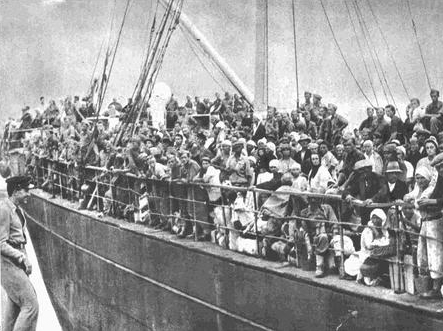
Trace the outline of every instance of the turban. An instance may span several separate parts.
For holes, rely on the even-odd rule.
[[[423,166],[421,166],[416,169],[416,176],[417,174],[422,176],[429,181],[432,179],[432,174],[429,169]]]

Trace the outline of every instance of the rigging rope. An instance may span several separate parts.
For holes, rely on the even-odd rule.
[[[296,0],[292,0],[292,17],[293,31],[294,45],[295,65],[295,70],[296,86],[297,106],[297,111],[299,108],[299,86],[298,71],[298,67],[297,48],[297,40],[296,29],[295,10],[295,4]]]
[[[129,8],[130,3],[131,5],[131,0],[127,0],[125,9],[123,17],[119,31],[114,49],[113,50],[112,59],[110,65],[110,66],[106,79],[104,88],[101,95],[99,97],[99,102],[98,107],[96,111],[98,116],[100,112],[104,99],[107,89],[108,85],[111,75],[115,59],[120,41],[123,29],[126,19]]]
[[[389,54],[394,65],[396,71],[401,83],[405,93],[408,98],[408,100],[410,100],[410,96],[398,67],[391,50],[389,46],[389,44],[381,27],[377,17],[374,12],[369,0],[366,0],[367,4],[373,17],[384,42],[386,46],[388,53]]]
[[[190,48],[196,57],[199,62],[215,83],[223,90],[225,90],[225,89],[221,84],[215,77],[210,70],[203,61],[198,53],[198,52],[192,40],[187,34],[185,30],[181,27],[180,27],[183,34],[190,47]]]
[[[390,97],[391,97],[392,103],[397,107],[390,87],[387,79],[385,70],[384,70],[377,52],[372,39],[370,33],[363,16],[357,1],[353,0],[354,8],[359,18],[359,21],[366,33],[366,35],[368,39],[368,48],[373,49],[378,64],[380,68],[381,75],[385,84]],[[386,94],[387,103],[390,103]],[[372,44],[372,47],[370,46],[369,45],[370,44]]]
[[[359,40],[355,25],[347,2],[346,0],[343,0],[344,4],[345,4],[348,15],[349,18],[356,38],[357,43],[362,59],[365,68],[369,81],[371,88],[373,92],[374,96],[377,106],[379,106],[379,102],[377,97],[371,76],[368,65],[364,57],[364,54],[362,46]]]
[[[344,62],[347,68],[361,93],[367,101],[372,107],[375,107],[365,93],[353,72],[345,57],[343,52],[337,39],[331,23],[325,7],[323,1],[324,0],[319,0],[326,18],[329,27],[333,38],[335,43]]]
[[[413,30],[415,37],[416,43],[417,43],[421,58],[425,73],[429,89],[432,89],[432,85],[431,84],[430,79],[422,50],[421,45],[419,41],[416,25],[414,20],[413,17],[412,11],[410,5],[410,1],[408,0],[406,0],[407,5],[411,20]]]

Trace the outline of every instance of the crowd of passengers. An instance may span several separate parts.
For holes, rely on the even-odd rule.
[[[333,103],[323,104],[321,95],[305,92],[303,103],[287,114],[269,106],[265,116],[259,117],[242,97],[225,93],[223,98],[217,93],[214,100],[187,97],[181,106],[173,95],[166,106],[166,125],[152,128],[148,105],[143,109],[138,123],[126,125],[133,106],[131,98],[124,107],[115,98],[98,120],[87,120],[95,115],[93,104],[88,98],[81,100],[77,97],[47,103],[42,96],[38,109],[23,108],[22,119],[6,123],[5,137],[10,149],[23,148],[27,170],[36,179],[40,187],[49,191],[58,190],[66,198],[79,200],[80,208],[96,208],[104,214],[142,222],[149,226],[173,232],[180,238],[190,237],[213,242],[237,251],[314,268],[316,278],[333,272],[370,286],[385,284],[386,257],[412,255],[417,276],[431,277],[431,288],[420,295],[424,298],[440,298],[443,275],[443,152],[443,104],[439,99],[439,90],[430,90],[431,102],[424,108],[415,97],[402,113],[392,105],[366,109],[367,118],[353,131]],[[107,172],[87,171],[85,166],[107,168]],[[392,207],[373,208],[376,203],[393,203]],[[324,198],[324,193],[339,196],[342,199]],[[338,221],[344,222],[342,238]],[[32,128],[42,128],[37,132],[25,131]],[[234,187],[227,190],[216,185]],[[234,190],[235,187],[256,190]],[[307,197],[303,192],[317,193]],[[23,130],[14,133],[13,128]]]

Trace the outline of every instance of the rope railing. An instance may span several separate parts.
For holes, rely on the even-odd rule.
[[[82,171],[69,174],[65,172],[73,163],[56,161],[37,157],[39,161],[35,167],[34,176],[40,187],[43,179],[52,182],[52,197],[59,195],[64,198],[63,194],[67,192],[89,209],[96,208],[99,212],[104,211],[107,216],[122,218],[141,223],[147,223],[146,212],[150,221],[154,218],[159,219],[157,226],[176,225],[180,223],[180,227],[192,226],[187,235],[199,241],[198,232],[207,231],[223,238],[224,242],[218,244],[231,249],[234,245],[233,241],[241,237],[250,240],[255,245],[251,252],[245,252],[262,258],[265,242],[269,241],[272,245],[280,242],[292,249],[305,239],[293,239],[299,236],[312,238],[320,234],[326,234],[330,240],[332,236],[332,226],[339,226],[340,247],[328,246],[328,251],[335,256],[342,256],[340,276],[344,276],[343,264],[345,256],[344,229],[359,229],[345,232],[358,239],[365,228],[389,230],[394,241],[396,252],[388,257],[374,257],[374,259],[396,264],[399,269],[408,266],[420,271],[420,275],[431,272],[443,275],[441,272],[413,262],[403,260],[405,240],[411,245],[420,238],[443,243],[441,239],[424,235],[407,229],[403,222],[400,209],[403,204],[398,202],[392,203],[373,203],[365,206],[362,201],[355,199],[346,203],[339,194],[322,194],[307,192],[299,192],[292,189],[272,191],[251,187],[239,187],[228,185],[214,185],[206,183],[189,181],[148,178],[144,175],[138,176],[125,169],[114,170],[101,167],[91,166],[84,167]],[[305,202],[305,208],[309,198],[316,198],[330,205],[336,214],[337,222],[326,219],[313,219],[299,215],[301,209],[280,217],[277,213],[270,216],[279,225],[275,231],[266,232],[269,220],[263,219],[265,207],[257,205],[258,197],[262,194],[269,196],[289,195]],[[397,209],[390,219],[390,227],[357,224],[343,219],[342,207],[346,205],[351,208],[356,206],[360,207],[388,209],[393,206]],[[330,227],[329,231],[311,234],[302,226],[301,222],[309,222],[315,228],[321,223]],[[234,197],[228,198],[228,192],[235,192],[237,200],[240,196],[244,201],[248,193],[253,203],[242,206],[241,210],[236,209]],[[209,201],[207,193],[209,189],[218,189],[220,198],[216,201]],[[282,225],[295,223],[293,234],[287,234],[282,229]],[[247,221],[240,222],[240,226],[234,224],[240,219],[234,219],[234,215],[239,213],[246,217]],[[112,176],[122,179],[126,186],[111,181]],[[312,250],[309,254],[313,255],[317,245],[313,242],[309,244]],[[66,184],[71,180],[76,181],[76,189]],[[129,208],[132,217],[124,213]],[[297,259],[301,253],[296,250]],[[214,215],[217,208],[219,216]],[[83,190],[82,184],[88,188]],[[351,255],[359,254],[352,251]]]

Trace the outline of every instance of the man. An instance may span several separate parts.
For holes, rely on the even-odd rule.
[[[331,135],[332,139],[332,143],[335,145],[339,143],[342,136],[342,133],[344,129],[348,126],[348,122],[343,116],[339,115],[336,113],[337,109],[337,106],[333,104],[328,104],[328,113],[330,114],[331,122],[331,129],[332,133]]]
[[[243,143],[240,141],[235,141],[232,146],[233,153],[228,159],[226,163],[226,169],[229,174],[229,180],[233,186],[241,186],[248,187],[252,184],[253,176],[253,171],[251,167],[247,156],[241,154],[244,147]]]
[[[408,188],[407,184],[403,181],[399,180],[399,176],[402,172],[398,163],[399,162],[392,161],[388,162],[385,173],[387,179],[388,189],[387,195],[389,202],[394,202],[398,200],[402,200],[408,192]]]
[[[321,101],[322,97],[320,95],[316,94],[314,94],[313,97],[313,103],[310,112],[311,118],[313,122],[317,125],[321,119],[319,115],[322,107]]]
[[[293,178],[292,179],[292,188],[293,188],[301,192],[306,191],[308,187],[308,185],[307,178],[303,175],[301,175],[301,168],[300,164],[296,163],[295,163],[290,167],[290,172]]]
[[[251,139],[257,143],[258,141],[266,136],[266,131],[265,126],[261,120],[256,116],[253,117],[252,135]]]
[[[330,241],[328,235],[332,233],[332,227],[333,223],[337,223],[337,219],[333,209],[330,205],[322,203],[322,198],[310,196],[308,199],[308,207],[302,210],[300,216],[305,219],[302,221],[302,228],[307,246],[308,247],[312,247],[312,251],[315,255],[316,261],[316,268],[315,277],[319,278],[325,276],[325,270],[327,266],[329,247],[329,243]],[[324,190],[319,189],[312,192],[323,194]],[[308,249],[309,256],[311,253]]]
[[[348,202],[352,201],[354,199],[358,199],[362,201],[362,206],[360,209],[361,224],[366,225],[369,220],[372,208],[366,207],[374,202],[386,202],[387,196],[387,184],[385,179],[372,171],[372,165],[369,160],[364,159],[356,162],[354,168],[353,172],[344,185],[344,189],[341,197]]]
[[[346,153],[343,161],[343,165],[339,173],[337,181],[337,185],[340,186],[345,183],[348,178],[352,172],[357,161],[364,160],[365,158],[364,154],[357,150],[355,143],[355,138],[348,138],[344,143],[344,148]]]
[[[305,134],[301,134],[299,141],[298,141],[301,147],[301,150],[295,153],[294,160],[301,165],[302,169],[302,172],[306,175],[309,173],[310,169],[310,160],[311,152],[308,148],[308,144],[311,142],[311,138],[307,135]]]
[[[417,260],[420,269],[426,273],[429,271],[432,279],[433,285],[431,290],[422,294],[421,297],[425,299],[432,299],[441,298],[441,288],[443,281],[443,218],[442,214],[443,202],[443,153],[441,153],[432,161],[432,166],[436,168],[438,172],[437,182],[429,198],[423,198],[418,200],[420,211],[426,212],[426,217],[422,219],[422,225],[418,245]]]
[[[442,119],[443,111],[443,102],[438,100],[439,96],[439,90],[431,89],[430,95],[432,102],[426,107],[425,112],[423,116],[425,118],[424,123],[425,127],[430,130],[433,135],[437,135],[437,134],[442,126],[443,118]]]
[[[372,141],[368,140],[365,140],[363,144],[363,149],[366,160],[367,159],[371,162],[373,171],[378,174],[381,175],[383,170],[383,161],[381,157],[377,152],[373,150],[373,145]]]
[[[384,116],[385,116],[385,109],[380,107],[376,109],[376,114],[377,116],[374,129],[374,134],[380,134],[382,138],[382,143],[386,143],[389,140],[390,136],[390,128],[389,123],[385,120]]]
[[[0,207],[0,237],[1,259],[1,281],[2,289],[6,292],[7,300],[4,307],[2,307],[2,325],[5,330],[36,330],[38,314],[38,303],[35,291],[28,277],[32,270],[32,266],[25,251],[26,237],[25,231],[26,221],[23,213],[20,207],[26,204],[29,196],[28,193],[30,178],[22,176],[11,177],[6,180],[7,186],[8,198],[1,202]]]
[[[304,93],[305,102],[300,105],[300,109],[303,111],[310,111],[312,107],[311,99],[312,93],[307,91]]]
[[[399,140],[400,144],[404,142],[404,125],[401,119],[396,115],[395,114],[396,108],[392,105],[388,105],[385,107],[386,115],[391,119],[390,128],[390,141],[394,140],[395,139]]]
[[[367,117],[365,120],[363,120],[359,127],[359,128],[360,133],[365,128],[370,130],[372,132],[374,128],[374,124],[375,120],[374,115],[374,110],[371,106],[366,109]]]

